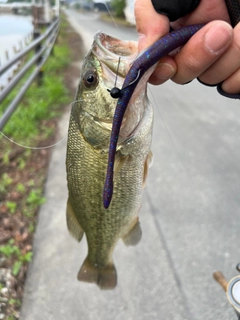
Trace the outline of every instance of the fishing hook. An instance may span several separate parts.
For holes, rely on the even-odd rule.
[[[115,82],[115,86],[110,90],[111,89],[107,89],[108,92],[110,92],[111,97],[117,99],[121,97],[122,93],[122,91],[129,87],[130,86],[136,81],[137,81],[140,75],[141,71],[141,69],[139,69],[138,72],[136,79],[135,79],[125,87],[121,89],[120,90],[117,86],[116,88],[116,80]]]

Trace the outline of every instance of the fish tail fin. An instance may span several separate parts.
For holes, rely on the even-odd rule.
[[[86,258],[78,274],[78,280],[81,281],[92,283],[96,283],[100,288],[101,289],[113,289],[116,287],[117,283],[117,272],[115,267],[113,263],[108,263],[105,267],[101,268],[96,267],[89,262],[88,258]]]

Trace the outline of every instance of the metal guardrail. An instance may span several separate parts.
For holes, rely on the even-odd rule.
[[[53,22],[53,23],[41,36],[39,32],[35,32],[35,40],[23,50],[19,53],[14,56],[13,58],[0,68],[0,76],[5,72],[11,67],[27,55],[31,50],[35,49],[35,54],[20,70],[12,79],[0,94],[0,104],[7,96],[13,89],[18,83],[29,69],[36,63],[36,67],[23,85],[15,97],[7,107],[4,112],[0,119],[0,130],[2,130],[14,111],[27,90],[31,84],[37,76],[41,77],[42,75],[41,69],[44,64],[48,58],[51,52],[58,34],[59,30],[59,23],[60,19],[59,18]]]

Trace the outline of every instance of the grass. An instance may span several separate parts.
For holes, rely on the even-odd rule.
[[[1,135],[0,138],[0,262],[0,268],[10,270],[13,286],[6,290],[7,284],[0,278],[0,312],[4,308],[5,320],[15,320],[19,318],[24,282],[28,264],[32,258],[32,241],[36,223],[39,206],[45,202],[43,191],[47,167],[50,155],[50,150],[32,150],[23,148],[11,143]],[[72,99],[72,94],[65,83],[69,76],[68,68],[74,59],[73,50],[70,49],[70,37],[73,43],[80,43],[79,37],[73,32],[64,16],[61,19],[61,26],[59,35],[53,51],[43,68],[44,74],[42,85],[38,86],[37,82],[32,83],[18,107],[4,128],[4,134],[19,144],[30,146],[37,146],[48,143],[52,144],[54,139],[57,117],[61,115],[66,107]],[[0,117],[21,86],[21,82],[3,102],[0,106]],[[7,298],[8,302],[3,306],[1,300]]]
[[[25,262],[30,262],[32,257],[32,252],[30,251],[23,253],[22,252],[17,245],[14,244],[14,239],[10,239],[6,245],[4,245],[0,246],[0,252],[4,257],[9,259],[14,258],[14,262],[12,266],[12,272],[13,276],[17,276],[22,266]]]
[[[61,72],[70,62],[70,55],[68,46],[64,42],[64,25],[67,25],[65,20],[61,26],[63,31],[59,36],[58,40],[55,46],[52,54],[43,67],[44,76],[43,77],[42,85],[38,86],[36,80],[29,88],[21,102],[4,128],[4,134],[6,135],[18,143],[27,145],[34,142],[39,134],[45,134],[45,136],[49,136],[52,132],[40,124],[43,120],[47,120],[56,117],[58,114],[59,105],[66,103],[69,99],[68,92],[64,84],[64,80]],[[0,115],[5,110],[7,106],[14,97],[23,83],[24,83],[29,75],[29,72],[20,83],[3,102],[0,107]],[[4,138],[1,136],[0,140]]]

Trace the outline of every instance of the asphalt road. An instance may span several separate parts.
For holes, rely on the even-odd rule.
[[[65,222],[65,210],[67,195],[65,173],[65,160],[66,142],[54,148],[46,189],[47,202],[41,208],[34,244],[34,258],[30,266],[26,286],[21,319],[26,320],[58,319],[87,320],[95,319],[104,320],[159,320],[235,320],[236,316],[226,299],[224,292],[212,279],[212,272],[217,269],[222,270],[228,279],[236,275],[235,266],[240,260],[240,242],[239,237],[240,221],[240,102],[221,97],[214,88],[207,88],[195,81],[185,86],[176,85],[169,81],[164,85],[150,88],[149,93],[155,112],[153,144],[154,163],[149,174],[140,216],[143,235],[141,242],[134,248],[126,248],[120,240],[113,255],[118,274],[118,287],[112,291],[100,291],[97,286],[78,282],[75,278],[87,252],[85,239],[79,244],[68,235]],[[119,27],[100,21],[96,13],[81,14],[68,10],[69,20],[83,38],[86,49],[90,48],[94,33],[100,29],[105,32],[122,39],[137,39],[134,28]],[[60,124],[61,131],[66,133],[68,125],[68,114],[66,114]]]

